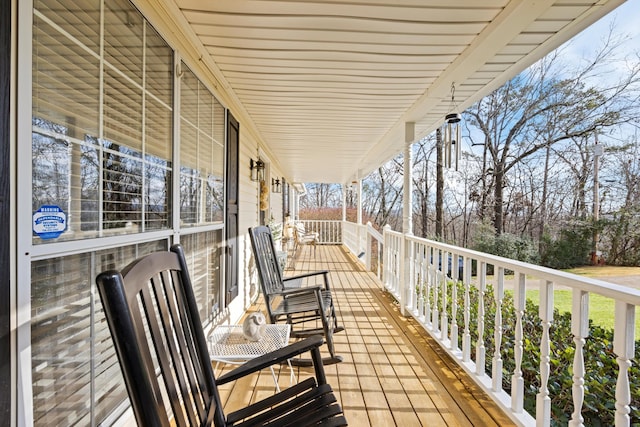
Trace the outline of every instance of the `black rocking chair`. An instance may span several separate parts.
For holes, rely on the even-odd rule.
[[[159,252],[137,259],[120,272],[108,271],[100,274],[96,280],[137,423],[141,426],[274,426],[347,425],[331,388],[327,383],[319,349],[322,344],[322,337],[312,337],[251,360],[219,378],[214,377],[208,350],[182,249],[179,245],[174,245],[169,252]],[[309,350],[314,361],[315,375],[278,393],[229,414],[224,413],[217,387],[273,365],[281,363]]]
[[[278,261],[270,229],[265,226],[249,228],[249,232],[261,287],[270,323],[285,322],[292,326],[291,336],[301,338],[317,334],[323,334],[331,357],[322,359],[324,364],[330,364],[342,361],[342,357],[336,355],[333,339],[333,334],[344,330],[338,323],[336,312],[329,282],[328,271],[324,270],[284,278]],[[302,280],[317,277],[322,279],[319,285],[300,286]],[[308,365],[310,361],[302,359],[295,359],[291,362],[300,366]]]

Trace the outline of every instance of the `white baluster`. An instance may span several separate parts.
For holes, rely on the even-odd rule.
[[[392,246],[392,237],[388,234],[391,229],[390,225],[385,225],[383,228],[384,248],[382,253],[385,267],[383,270],[383,284],[386,289],[390,286],[391,275],[390,272],[392,271],[391,254],[393,250]]]
[[[589,333],[589,293],[584,291],[574,290],[573,295],[572,320],[572,333],[574,337],[575,347],[573,366],[573,383],[572,390],[574,409],[569,426],[575,427],[579,426],[583,426],[584,419],[581,413],[584,400],[584,377],[585,373],[584,354],[584,349],[585,339]]]
[[[501,344],[503,331],[502,318],[502,306],[504,295],[504,267],[498,267],[497,282],[494,288],[494,298],[496,306],[496,310],[494,328],[494,336],[495,348],[492,363],[492,390],[496,392],[502,390],[502,372],[503,362],[501,356]]]
[[[621,301],[616,301],[615,323],[614,336],[614,351],[617,356],[617,360],[619,367],[619,371],[616,385],[615,422],[616,427],[625,426],[630,426],[630,408],[631,396],[628,373],[635,350],[634,340],[635,330],[635,306]]]
[[[514,303],[516,318],[515,333],[514,352],[515,364],[514,371],[512,376],[511,405],[512,410],[516,413],[522,413],[524,401],[524,379],[522,373],[523,341],[523,317],[525,312],[526,302],[526,274],[517,274],[518,280],[514,292]]]
[[[399,247],[398,245],[399,243],[396,239],[394,247],[393,262],[393,291],[396,295],[399,291],[399,276],[400,264]]]
[[[442,264],[442,251],[436,250],[434,253],[434,259],[435,257],[435,253],[438,253],[439,265],[435,265],[434,270],[434,295],[432,311],[432,327],[434,332],[438,332],[439,328],[439,311],[438,307],[439,297],[439,289],[442,282],[442,270],[441,272]]]
[[[470,294],[471,272],[472,260],[468,256],[465,260],[465,273],[464,286],[465,290],[464,299],[464,322],[463,345],[463,362],[469,362],[470,360],[471,343],[470,326]]]
[[[423,323],[426,317],[425,310],[425,302],[428,297],[427,292],[428,271],[427,258],[425,253],[426,249],[424,246],[421,246],[420,255],[421,253],[420,267],[421,279],[420,300],[421,298],[420,307],[420,318]]]
[[[409,259],[410,265],[410,282],[411,290],[410,292],[412,299],[410,307],[411,307],[411,312],[415,314],[419,314],[421,278],[422,278],[420,270],[420,258],[419,249],[416,243],[412,241],[411,245],[411,249],[413,257]]]
[[[536,414],[536,426],[550,426],[551,402],[548,386],[550,368],[550,337],[549,332],[553,317],[553,282],[546,281],[542,280],[540,286],[540,300],[539,313],[542,323],[543,332],[540,347],[540,387],[537,395]]]
[[[456,268],[452,267],[453,275],[451,310],[452,315],[451,332],[451,337],[450,346],[451,350],[455,351],[459,350],[458,341],[458,330],[457,317],[458,301],[457,292],[459,281],[459,273],[458,269],[459,261],[459,255],[454,255],[452,262],[455,263],[455,267]]]
[[[448,275],[447,277],[448,267],[449,253],[443,251],[443,264],[446,262],[447,267],[441,277],[442,279],[442,296],[441,298],[442,302],[441,309],[442,307],[441,318],[441,324],[440,328],[441,332],[441,340],[444,341],[448,338],[448,315],[447,311],[448,293]]]
[[[484,296],[486,289],[486,263],[481,261],[480,265],[478,291],[478,305],[477,318],[478,338],[476,344],[476,374],[481,376],[485,374],[485,356],[486,350],[484,342],[485,316]]]
[[[431,292],[433,280],[433,248],[429,247],[427,249],[427,272],[426,276],[427,280],[427,285],[425,299],[426,297],[425,316],[425,324],[430,326],[431,322]]]
[[[407,290],[407,299],[406,304],[410,311],[414,313],[417,308],[417,294],[415,290],[416,289],[415,272],[415,264],[416,260],[415,253],[415,242],[408,241],[407,243],[406,262],[408,263],[408,267],[406,271]]]

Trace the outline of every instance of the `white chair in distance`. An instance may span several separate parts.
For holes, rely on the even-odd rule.
[[[319,240],[319,233],[315,232],[306,232],[304,223],[300,222],[296,222],[294,231],[295,237],[295,245],[294,252],[298,253],[297,252],[298,248],[302,245],[309,245],[313,246],[314,252],[314,258],[316,254],[316,246]]]

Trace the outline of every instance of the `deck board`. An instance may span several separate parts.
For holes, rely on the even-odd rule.
[[[514,424],[465,373],[413,319],[402,317],[396,304],[389,294],[383,291],[374,275],[365,271],[360,263],[341,246],[318,246],[315,258],[311,247],[302,247],[284,275],[290,275],[325,269],[329,270],[337,310],[346,331],[335,335],[337,353],[344,357],[343,363],[326,366],[327,379],[335,391],[351,426],[508,426]],[[274,385],[270,372],[266,370],[250,378],[221,387],[221,395],[227,411],[245,406],[248,399],[254,401],[274,392]],[[289,386],[289,369],[285,366],[277,369],[278,381],[281,387]],[[298,379],[311,375],[310,368],[295,368]],[[260,300],[254,309],[260,309]]]

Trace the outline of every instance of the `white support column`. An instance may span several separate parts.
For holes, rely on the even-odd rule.
[[[362,180],[359,173],[358,175],[356,188],[357,196],[357,225],[360,226],[362,225]]]
[[[404,235],[412,235],[412,175],[412,166],[413,162],[411,146],[415,136],[415,123],[411,122],[406,122],[405,127],[404,165],[403,206],[403,229],[402,231]],[[411,276],[410,271],[410,263],[405,262],[403,278],[408,280]],[[411,243],[406,239],[404,239],[403,246],[404,254],[411,254]],[[402,283],[406,289],[413,289],[416,284],[412,283]],[[402,313],[404,316],[404,309]]]
[[[342,195],[342,222],[346,221],[346,215],[347,207],[346,209],[347,197],[348,185],[346,184],[342,184],[342,190],[343,188]]]
[[[363,242],[364,238],[363,233],[363,218],[362,211],[363,207],[362,200],[362,181],[360,171],[358,171],[357,183],[356,187],[357,195],[357,225],[356,229],[357,239],[357,255],[363,252],[367,253],[366,252],[371,249],[366,248]]]
[[[299,219],[299,210],[300,200],[299,202],[300,195],[296,190],[295,192],[295,196],[293,199],[293,216],[294,221],[298,221]]]
[[[411,147],[415,137],[415,122],[405,122],[405,129],[404,164],[403,172],[404,176],[403,199],[403,234],[412,234],[412,198],[413,192],[412,175],[413,155]]]

